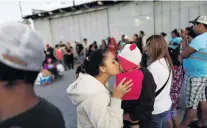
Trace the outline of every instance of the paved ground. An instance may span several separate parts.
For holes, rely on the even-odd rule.
[[[66,126],[66,128],[76,128],[76,111],[75,107],[70,100],[67,95],[66,90],[69,84],[71,84],[75,79],[75,71],[67,71],[66,73],[65,71],[64,77],[50,85],[50,86],[41,87],[37,86],[35,88],[36,92],[39,96],[43,97],[58,107],[62,112],[65,120]]]
[[[35,87],[36,93],[40,96],[46,99],[58,107],[62,112],[65,120],[66,126],[66,128],[75,128],[77,127],[76,118],[76,111],[75,107],[72,103],[68,97],[67,93],[66,92],[67,87],[75,80],[75,71],[73,70],[74,71],[69,71],[65,72],[64,77],[59,80],[55,82],[49,86],[42,87],[38,86]],[[112,78],[109,82],[110,86],[111,84],[112,86],[115,81],[114,82],[114,78]],[[182,114],[180,116],[181,120],[182,118]],[[184,112],[179,112],[182,113],[183,113]]]
[[[64,73],[64,77],[50,85],[51,86],[46,86],[42,87],[38,86],[35,87],[36,94],[46,99],[55,105],[62,111],[66,124],[66,128],[76,128],[77,125],[76,120],[76,111],[75,107],[72,103],[68,97],[67,93],[66,92],[67,87],[74,81],[76,76],[75,75],[75,70],[71,70],[73,71],[67,71]],[[113,79],[109,81],[111,82],[109,83],[113,83],[114,79]]]

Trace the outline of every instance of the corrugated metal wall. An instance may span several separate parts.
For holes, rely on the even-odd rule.
[[[122,34],[126,34],[131,38],[134,33],[138,33],[140,30],[144,30],[147,36],[154,34],[158,34],[163,31],[167,33],[169,37],[171,31],[176,28],[184,28],[190,25],[187,21],[195,19],[198,15],[207,15],[207,1],[188,2],[184,1],[181,2],[177,1],[167,2],[169,1],[161,2],[143,2],[139,1],[135,2],[126,2],[112,6],[110,6],[106,9],[70,16],[55,18],[50,20],[46,19],[47,18],[34,20],[34,24],[35,28],[41,35],[46,43],[56,44],[61,40],[65,42],[67,41],[74,42],[75,40],[82,41],[84,37],[88,39],[91,44],[95,40],[100,44],[102,39],[106,39],[109,35],[118,39],[119,41]]]
[[[48,21],[49,25],[50,23],[52,42],[53,40],[52,44],[56,44],[61,41],[68,42],[66,41],[70,41],[72,43],[77,40],[77,41],[82,42],[84,38],[87,38],[90,43],[91,43],[96,40],[96,41],[100,41],[102,39],[106,39],[109,35],[107,14],[107,10],[102,10],[100,11],[96,11],[88,13],[85,13],[77,15],[62,17],[56,18],[49,20]],[[43,30],[44,28],[44,32],[46,31],[45,27],[42,27]],[[36,20],[38,21],[38,23],[42,21]],[[46,39],[49,36],[45,36]],[[44,22],[46,22],[45,19]]]
[[[148,34],[146,35],[151,35],[154,33],[153,14],[153,2],[126,2],[128,3],[123,3],[118,5],[112,6],[114,7],[109,8],[109,16],[110,30],[110,34],[118,39],[120,39],[121,35],[124,34],[132,37],[133,34],[137,33],[141,30],[143,30]]]
[[[170,33],[173,29],[178,28],[185,28],[188,26],[190,26],[189,21],[192,20],[193,20],[200,15],[207,15],[207,2],[198,1],[194,2],[192,1],[188,2],[184,1],[183,2],[175,1],[170,2],[166,1],[164,2],[155,2],[155,33],[158,34],[163,31],[168,33],[169,36],[170,34]]]
[[[53,44],[51,29],[49,21],[47,18],[41,18],[43,19],[38,19],[34,20],[33,24],[34,22],[34,29],[37,31],[44,41],[45,44]]]

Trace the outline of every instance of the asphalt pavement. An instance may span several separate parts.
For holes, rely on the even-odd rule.
[[[76,109],[69,98],[67,93],[66,92],[67,87],[73,82],[74,82],[76,77],[75,72],[75,70],[71,70],[65,72],[63,77],[60,79],[54,82],[50,85],[46,86],[35,86],[35,90],[38,96],[45,98],[47,100],[53,104],[60,109],[64,117],[65,123],[66,128],[77,128]],[[115,81],[114,77],[109,80],[109,85],[113,85],[115,82]],[[183,113],[183,111],[179,112],[180,119],[182,119]]]

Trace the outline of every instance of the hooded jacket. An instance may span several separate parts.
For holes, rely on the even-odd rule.
[[[80,128],[121,128],[123,125],[123,111],[121,108],[121,99],[119,99],[111,97],[110,93],[107,89],[103,84],[93,77],[87,74],[84,74],[80,73],[78,79],[67,88],[67,92],[74,105],[76,105],[77,109],[77,127]]]

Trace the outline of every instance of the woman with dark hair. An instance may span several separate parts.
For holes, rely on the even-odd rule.
[[[56,58],[59,63],[63,64],[63,51],[60,46],[61,45],[55,45],[55,52],[54,53]]]
[[[182,86],[184,74],[183,67],[181,63],[180,63],[178,59],[179,53],[177,53],[172,50],[170,51],[169,52],[169,53],[172,59],[173,65],[173,76],[171,88],[170,93],[171,98],[172,102],[172,106],[170,112],[169,110],[168,119],[168,128],[179,128],[179,124],[180,122],[179,120],[177,108],[180,106],[178,106],[180,103],[180,94]]]
[[[134,42],[137,46],[142,54],[143,54],[143,45],[142,38],[137,35],[139,34],[134,34],[133,37]]]
[[[89,57],[91,53],[95,50],[95,48],[94,44],[91,44],[89,47],[89,49],[86,55],[86,57]]]
[[[167,34],[163,32],[161,32],[160,34],[166,41],[168,45],[169,43],[169,42],[167,38]]]
[[[90,55],[83,63],[81,67],[81,72],[77,80],[73,83],[67,88],[67,92],[72,101],[77,107],[77,111],[78,127],[81,128],[85,127],[89,128],[121,128],[123,125],[123,111],[121,108],[121,99],[124,95],[130,91],[132,85],[131,81],[125,81],[125,79],[122,80],[117,87],[113,89],[111,94],[106,84],[110,77],[120,73],[120,69],[119,64],[116,60],[115,56],[111,52],[106,49],[98,49],[90,54]]]
[[[166,33],[162,32],[159,34],[163,37],[166,37],[168,35]]]
[[[74,60],[73,49],[72,45],[71,47],[69,42],[67,42],[67,44],[65,48],[63,50],[64,54],[63,59],[64,57],[65,70],[70,69],[68,70],[73,69],[74,69]]]
[[[107,46],[106,41],[104,40],[102,40],[102,43],[100,47],[101,49],[105,49]]]
[[[193,38],[194,39],[198,34],[195,33],[192,27],[188,27],[185,29],[185,33],[187,37],[188,42],[191,42]]]
[[[95,50],[99,49],[98,48],[97,43],[95,40],[93,43]]]
[[[150,66],[148,68],[149,70],[152,74],[154,79],[157,86],[155,97],[154,110],[152,113],[153,114],[152,119],[152,128],[167,128],[168,126],[168,113],[171,107],[172,103],[170,95],[170,91],[172,79],[172,68],[173,66],[171,58],[169,54],[167,44],[164,38],[159,35],[153,35],[147,39],[147,50],[152,62]]]
[[[139,33],[139,37],[142,39],[143,49],[145,52],[146,50],[146,36],[144,31],[140,31]]]

